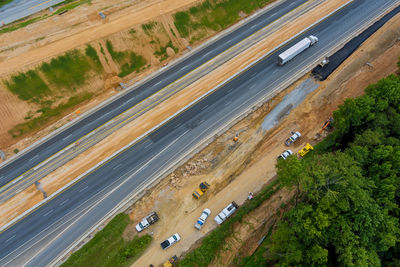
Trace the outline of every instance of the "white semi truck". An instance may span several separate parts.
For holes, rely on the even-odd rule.
[[[318,42],[318,38],[316,36],[310,35],[310,36],[303,39],[282,53],[278,56],[278,63],[279,65],[283,65],[305,50],[311,46]]]

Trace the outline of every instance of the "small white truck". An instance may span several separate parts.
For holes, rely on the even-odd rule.
[[[283,65],[308,48],[318,42],[318,38],[316,36],[310,35],[310,36],[303,39],[282,53],[278,56],[278,63],[279,65]]]
[[[237,210],[239,206],[238,206],[234,201],[231,203],[218,214],[214,219],[214,220],[217,224],[221,224]]]
[[[300,132],[296,131],[297,132],[292,132],[292,135],[285,141],[285,145],[288,146],[289,146],[298,140],[301,136]]]
[[[171,237],[164,241],[160,244],[162,248],[162,249],[166,249],[168,248],[177,242],[181,239],[178,233],[175,233],[175,234],[171,236]]]
[[[159,218],[156,212],[153,212],[149,214],[149,215],[142,219],[142,221],[138,224],[136,225],[136,229],[139,233],[140,232],[146,228],[153,224],[159,220]]]
[[[198,219],[194,226],[196,229],[200,230],[210,214],[211,214],[211,211],[210,210],[206,208],[206,210],[205,208],[201,215]]]
[[[278,160],[282,158],[282,159],[286,160],[285,159],[291,155],[293,155],[293,152],[291,150],[287,150],[285,151],[280,155],[278,156]]]

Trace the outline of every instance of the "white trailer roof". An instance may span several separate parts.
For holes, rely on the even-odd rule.
[[[305,38],[303,39],[288,49],[279,55],[280,58],[284,61],[286,61],[286,59],[291,57],[292,55],[296,55],[304,50],[310,46],[311,42],[308,38]]]

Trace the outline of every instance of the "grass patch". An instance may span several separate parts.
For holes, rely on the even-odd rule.
[[[144,32],[148,35],[152,34],[151,33],[151,32],[157,24],[157,22],[150,22],[146,24],[143,24],[141,25]]]
[[[26,72],[15,75],[11,77],[11,81],[5,81],[7,88],[13,93],[17,95],[20,99],[28,101],[29,100],[50,94],[51,92],[49,88],[38,74],[37,71],[30,70]]]
[[[14,0],[0,0],[0,7],[1,7],[13,1]]]
[[[70,257],[62,266],[66,267],[69,266],[128,266],[134,262],[145,250],[148,247],[152,240],[151,236],[147,235],[140,237],[136,237],[130,241],[123,241],[122,234],[126,227],[130,222],[128,215],[120,213],[108,223],[106,227],[95,235],[93,239],[91,240],[79,250],[71,255]]]
[[[160,49],[154,52],[154,56],[155,55],[159,57],[160,57],[160,61],[162,61],[168,58],[168,56],[167,51],[166,51],[168,47],[171,47],[174,51],[176,54],[179,50],[179,49],[173,45],[172,41],[171,40],[164,46],[160,46]]]
[[[254,199],[243,204],[233,216],[217,228],[204,238],[201,245],[187,254],[184,259],[179,262],[179,266],[186,266],[190,267],[195,266],[208,266],[215,256],[216,252],[220,250],[225,242],[225,238],[232,234],[233,234],[233,227],[236,222],[240,222],[244,216],[258,207],[266,200],[270,198],[273,194],[281,188],[277,180],[276,180],[262,190]]]
[[[257,9],[261,8],[272,0],[222,0],[224,1],[216,0],[206,0],[206,1],[196,6],[192,7],[187,11],[178,12],[174,14],[174,24],[182,37],[188,37],[191,32],[201,27],[207,28],[216,31],[226,28],[240,19],[239,12],[241,11],[248,14]]]
[[[39,127],[43,126],[53,117],[61,115],[64,112],[69,110],[78,104],[83,102],[89,99],[93,96],[93,93],[85,92],[69,98],[67,102],[61,104],[54,108],[52,108],[47,104],[51,104],[53,102],[42,102],[42,108],[37,112],[42,112],[40,116],[29,120],[23,123],[19,124],[14,127],[9,132],[10,135],[15,138],[27,133],[31,132]]]
[[[73,50],[63,55],[53,59],[48,63],[43,63],[40,69],[45,75],[49,82],[53,84],[58,87],[63,87],[75,90],[74,86],[82,85],[85,81],[88,73],[92,68],[88,58],[83,55],[77,50]]]
[[[142,67],[147,63],[145,58],[140,55],[135,54],[134,52],[130,52],[130,58],[129,62],[121,66],[121,71],[118,75],[119,77],[123,77],[135,71],[138,72],[139,72]]]
[[[77,1],[72,0],[68,1],[64,1],[63,3],[59,3],[64,5],[52,14],[53,15],[57,15],[65,11],[67,11],[75,8],[83,4],[91,4],[91,0],[83,0]]]
[[[113,60],[121,64],[128,55],[128,53],[119,51],[120,52],[115,51],[112,44],[110,40],[107,40],[106,43],[106,47],[111,56]]]
[[[5,33],[14,31],[27,26],[38,21],[43,19],[47,17],[48,17],[47,13],[46,15],[39,17],[34,18],[24,21],[20,23],[14,24],[8,27],[5,27],[0,29],[0,33]]]
[[[91,45],[87,45],[85,52],[86,56],[87,56],[91,59],[94,64],[92,66],[96,71],[97,72],[101,72],[103,69],[103,67],[101,63],[98,55],[96,51]]]

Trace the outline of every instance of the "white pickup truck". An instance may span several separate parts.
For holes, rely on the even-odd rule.
[[[162,249],[166,249],[168,248],[177,242],[181,239],[178,233],[175,233],[175,234],[171,236],[171,237],[164,241],[160,244],[162,248]]]
[[[138,224],[136,225],[136,229],[139,233],[140,232],[146,228],[153,224],[159,220],[159,218],[156,212],[153,212],[149,214],[149,215],[142,219],[142,221]]]
[[[221,224],[222,223],[229,217],[237,210],[239,206],[233,201],[232,203],[231,203],[217,215],[214,219],[214,220],[217,224]]]

